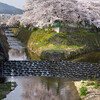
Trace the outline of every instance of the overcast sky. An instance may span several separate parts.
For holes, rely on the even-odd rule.
[[[0,0],[0,2],[8,4],[12,6],[14,6],[18,8],[21,8],[21,10],[25,2],[25,0]]]

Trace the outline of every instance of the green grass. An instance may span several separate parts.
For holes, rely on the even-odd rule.
[[[66,38],[64,40],[64,38],[67,33],[57,33],[53,31],[48,30],[50,31],[45,31],[41,29],[30,31],[26,28],[22,28],[18,29],[15,29],[13,30],[16,35],[18,32],[19,32],[18,37],[19,39],[27,45],[32,44],[31,47],[34,51],[35,50],[40,47],[44,47],[42,48],[46,47],[52,49],[52,48],[57,49],[64,49],[69,47],[72,48],[77,48],[78,46],[77,45],[73,45],[69,46],[68,45],[67,46],[68,42]],[[59,37],[57,40],[58,35]],[[20,33],[19,31],[20,30]],[[64,37],[61,37],[62,36]]]
[[[81,80],[81,82],[84,86],[85,81],[84,83],[84,80]]]
[[[79,89],[79,95],[82,96],[86,96],[88,93],[87,86],[92,86],[96,89],[100,88],[100,84],[99,81],[95,80],[96,81],[92,81],[88,80],[87,82],[84,82],[82,79],[81,83],[82,85]]]
[[[62,51],[64,50],[69,51],[73,51],[77,50],[81,48],[83,48],[89,43],[93,44],[92,41],[96,43],[93,39],[94,39],[94,34],[83,29],[80,29],[80,31],[75,33],[57,33],[53,31],[49,30],[46,31],[41,29],[36,28],[35,30],[31,31],[27,28],[25,28],[21,26],[19,29],[12,29],[19,39],[32,50],[36,53],[37,53],[38,56],[40,56],[43,51],[48,51],[50,52],[57,51],[57,52],[62,50]],[[73,37],[74,34],[74,36],[77,35],[82,37],[84,38]],[[89,48],[90,48],[90,46],[86,46]],[[67,36],[70,35],[72,36]]]
[[[100,87],[100,84],[96,81],[94,84],[94,88],[97,89]]]
[[[93,34],[92,32],[89,32],[83,29],[80,29],[79,32],[69,33],[68,32],[64,33],[60,33],[59,36],[63,36],[70,35],[82,35]]]
[[[96,83],[88,81],[87,82],[86,86],[94,85]]]
[[[92,81],[87,81],[87,82],[86,86],[90,86],[93,85],[95,89],[98,89],[100,87],[100,83],[98,81],[90,82]]]
[[[79,89],[79,95],[82,96],[86,96],[88,92],[86,86],[82,85]]]

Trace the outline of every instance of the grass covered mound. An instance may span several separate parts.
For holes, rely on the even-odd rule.
[[[89,49],[93,50],[90,48],[98,48],[100,43],[99,38],[99,33],[95,33],[89,32],[83,29],[80,29],[80,31],[75,33],[57,33],[53,31],[49,30],[45,31],[46,30],[38,29],[36,28],[31,31],[27,28],[21,27],[18,29],[12,29],[19,39],[32,50],[36,53],[39,57],[43,51],[51,53],[54,52],[62,53],[63,51],[63,53],[67,51],[67,53],[70,53],[72,51],[76,51],[80,49],[79,53],[81,51],[83,52],[84,47],[85,49]]]

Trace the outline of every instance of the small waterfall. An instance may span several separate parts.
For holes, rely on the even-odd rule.
[[[25,47],[16,37],[12,31],[6,30],[5,31],[5,36],[7,37],[7,41],[9,46],[9,60],[18,60],[16,61],[21,60],[27,60],[27,57],[25,51]]]

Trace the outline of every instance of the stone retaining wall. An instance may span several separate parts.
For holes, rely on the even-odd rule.
[[[95,63],[91,64],[93,63],[88,63],[72,62],[67,62],[63,61],[59,62],[55,61],[7,61],[5,62],[1,62],[0,66],[1,68],[0,67],[1,72],[0,70],[2,76],[45,76],[54,77],[52,76],[57,77],[62,77],[79,78],[83,79],[86,78],[93,78],[95,77],[100,79],[100,64]]]
[[[1,31],[3,29],[0,29],[0,57],[0,61],[4,60],[8,60],[9,56],[8,58],[8,45],[6,37],[1,33],[4,31]]]
[[[77,49],[73,49],[75,48],[72,49],[64,50],[59,50],[56,52],[57,51],[53,52],[50,52],[50,50],[43,51],[41,54],[40,58],[43,60],[55,61],[68,60],[76,57],[83,54],[90,53],[88,52],[100,51],[100,34],[95,34],[97,35],[93,34],[90,34],[86,35],[66,35],[65,37],[61,36],[55,38],[58,38],[55,44],[58,45],[62,43],[62,41],[68,40],[67,41],[67,42],[64,43],[68,46],[69,46],[70,49],[70,46],[81,46]],[[55,41],[55,39],[53,41],[52,39],[51,43]],[[63,40],[62,39],[63,37]]]

